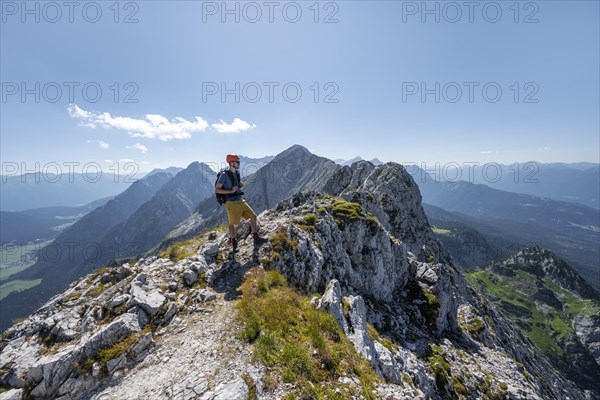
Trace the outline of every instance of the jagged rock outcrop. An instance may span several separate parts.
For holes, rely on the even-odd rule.
[[[341,197],[349,201],[358,202],[376,217],[387,231],[406,245],[408,250],[417,256],[420,261],[432,261],[429,257],[433,257],[434,261],[449,264],[450,259],[447,252],[435,237],[430,227],[421,203],[421,195],[416,184],[410,175],[402,165],[395,163],[387,163],[376,167],[367,161],[362,161],[340,169],[333,175],[325,186],[323,190],[332,195]]]
[[[368,332],[366,311],[364,300],[359,296],[352,296],[344,298],[348,308],[344,314],[342,303],[341,289],[338,281],[334,279],[329,282],[322,298],[318,304],[316,304],[316,308],[324,309],[332,314],[349,339],[354,344],[356,351],[370,361],[375,371],[377,371],[389,382],[396,383],[400,383],[400,370],[396,361],[389,350],[379,342],[375,341],[370,337]]]
[[[462,371],[461,361],[469,359],[468,369],[480,371],[479,376],[486,376],[493,369],[498,380],[515,380],[509,376],[519,370],[518,363],[532,376],[543,377],[548,386],[535,382],[506,388],[507,393],[516,398],[560,398],[568,395],[577,399],[585,396],[556,373],[545,357],[483,300],[476,296],[457,269],[447,264],[421,261],[409,251],[404,250],[407,246],[395,237],[364,209],[356,209],[356,214],[348,213],[349,203],[325,196],[310,193],[296,195],[261,215],[263,228],[270,232],[277,232],[291,243],[287,246],[276,246],[271,250],[279,255],[268,266],[279,269],[294,285],[310,292],[323,292],[332,278],[338,280],[342,291],[348,295],[363,297],[367,305],[369,320],[380,330],[388,333],[406,346],[416,349],[422,357],[427,353],[430,343],[440,343],[436,354],[445,359],[449,370],[453,370],[451,359],[456,362],[455,370]],[[456,335],[464,338],[466,348],[479,348],[478,352],[461,356],[456,344],[445,339]],[[433,389],[424,380],[419,382],[424,393],[443,396],[444,390],[453,391],[452,386]],[[419,219],[409,213],[407,217],[413,219],[404,222],[414,230],[425,229],[426,219]],[[316,214],[317,220],[307,228],[307,215]],[[429,360],[425,355],[425,362],[420,368],[431,373]],[[479,380],[475,379],[470,390],[476,390]],[[430,256],[444,258],[441,252]],[[485,347],[485,359],[479,357]],[[468,306],[470,312],[459,313]],[[521,383],[531,381],[522,376]],[[412,371],[402,371],[413,377]],[[298,223],[289,225],[290,220]]]
[[[579,339],[585,346],[595,359],[597,364],[600,365],[600,315],[594,315],[588,316],[582,315],[584,316],[578,316],[573,319],[573,327]]]

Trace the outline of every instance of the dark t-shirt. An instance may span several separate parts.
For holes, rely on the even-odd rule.
[[[223,186],[222,188],[226,190],[231,190],[235,186],[239,186],[239,184],[236,173],[233,173],[233,177],[234,181],[232,182],[227,172],[222,173],[217,182],[218,184],[222,184]],[[227,201],[235,201],[242,200],[241,189],[240,187],[236,193],[237,194],[231,194],[227,195]]]

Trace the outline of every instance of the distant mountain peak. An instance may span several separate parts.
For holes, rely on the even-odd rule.
[[[300,145],[294,145],[275,156],[271,161],[275,165],[283,166],[287,164],[297,163],[301,164],[307,162],[311,164],[319,161],[320,160],[327,160],[326,158],[316,155],[308,150],[308,149]]]
[[[539,245],[536,244],[521,250],[509,257],[507,261],[517,263],[521,265],[533,265],[542,267],[551,263],[559,265],[563,268],[570,268],[565,261],[555,255],[555,254]]]
[[[308,149],[301,145],[297,144],[296,144],[281,152],[278,156],[277,154],[276,158],[283,157],[287,156],[291,154],[312,154]]]
[[[535,272],[546,275],[555,283],[563,288],[576,293],[582,297],[588,299],[600,299],[600,295],[592,288],[585,281],[567,262],[550,251],[538,245],[535,245],[524,249],[509,257],[504,262],[505,265],[511,265],[525,267]]]
[[[175,175],[182,170],[184,168],[172,166],[164,169],[158,168],[156,168],[152,170],[147,174],[146,173],[145,177],[148,177],[154,174],[159,173],[168,173],[173,175],[174,176]]]
[[[559,262],[564,260],[559,258],[551,252],[541,246],[537,244],[526,248],[516,253],[514,256],[517,259],[522,263],[531,264],[538,264],[552,261],[553,262]]]
[[[374,165],[376,166],[384,164],[382,161],[377,158],[374,158],[370,160],[366,160],[360,156],[357,156],[353,158],[348,160],[342,159],[338,159],[334,160],[334,162],[340,165],[345,166],[350,166],[355,163],[357,162],[364,161],[369,162]]]

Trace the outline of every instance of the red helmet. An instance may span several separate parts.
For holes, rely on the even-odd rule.
[[[226,161],[229,165],[230,162],[236,161],[240,161],[240,159],[238,155],[236,154],[228,154],[226,157]]]

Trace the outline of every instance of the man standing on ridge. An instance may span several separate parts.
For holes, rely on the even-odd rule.
[[[240,157],[236,154],[227,154],[226,161],[230,168],[220,173],[215,186],[215,193],[218,195],[225,195],[226,202],[225,203],[229,224],[230,241],[233,251],[237,250],[237,246],[238,242],[236,238],[235,225],[239,225],[241,218],[250,219],[252,236],[255,244],[260,244],[267,241],[259,235],[257,229],[257,216],[247,203],[242,197],[244,193],[240,190],[245,186],[241,180],[239,171],[240,165]]]

